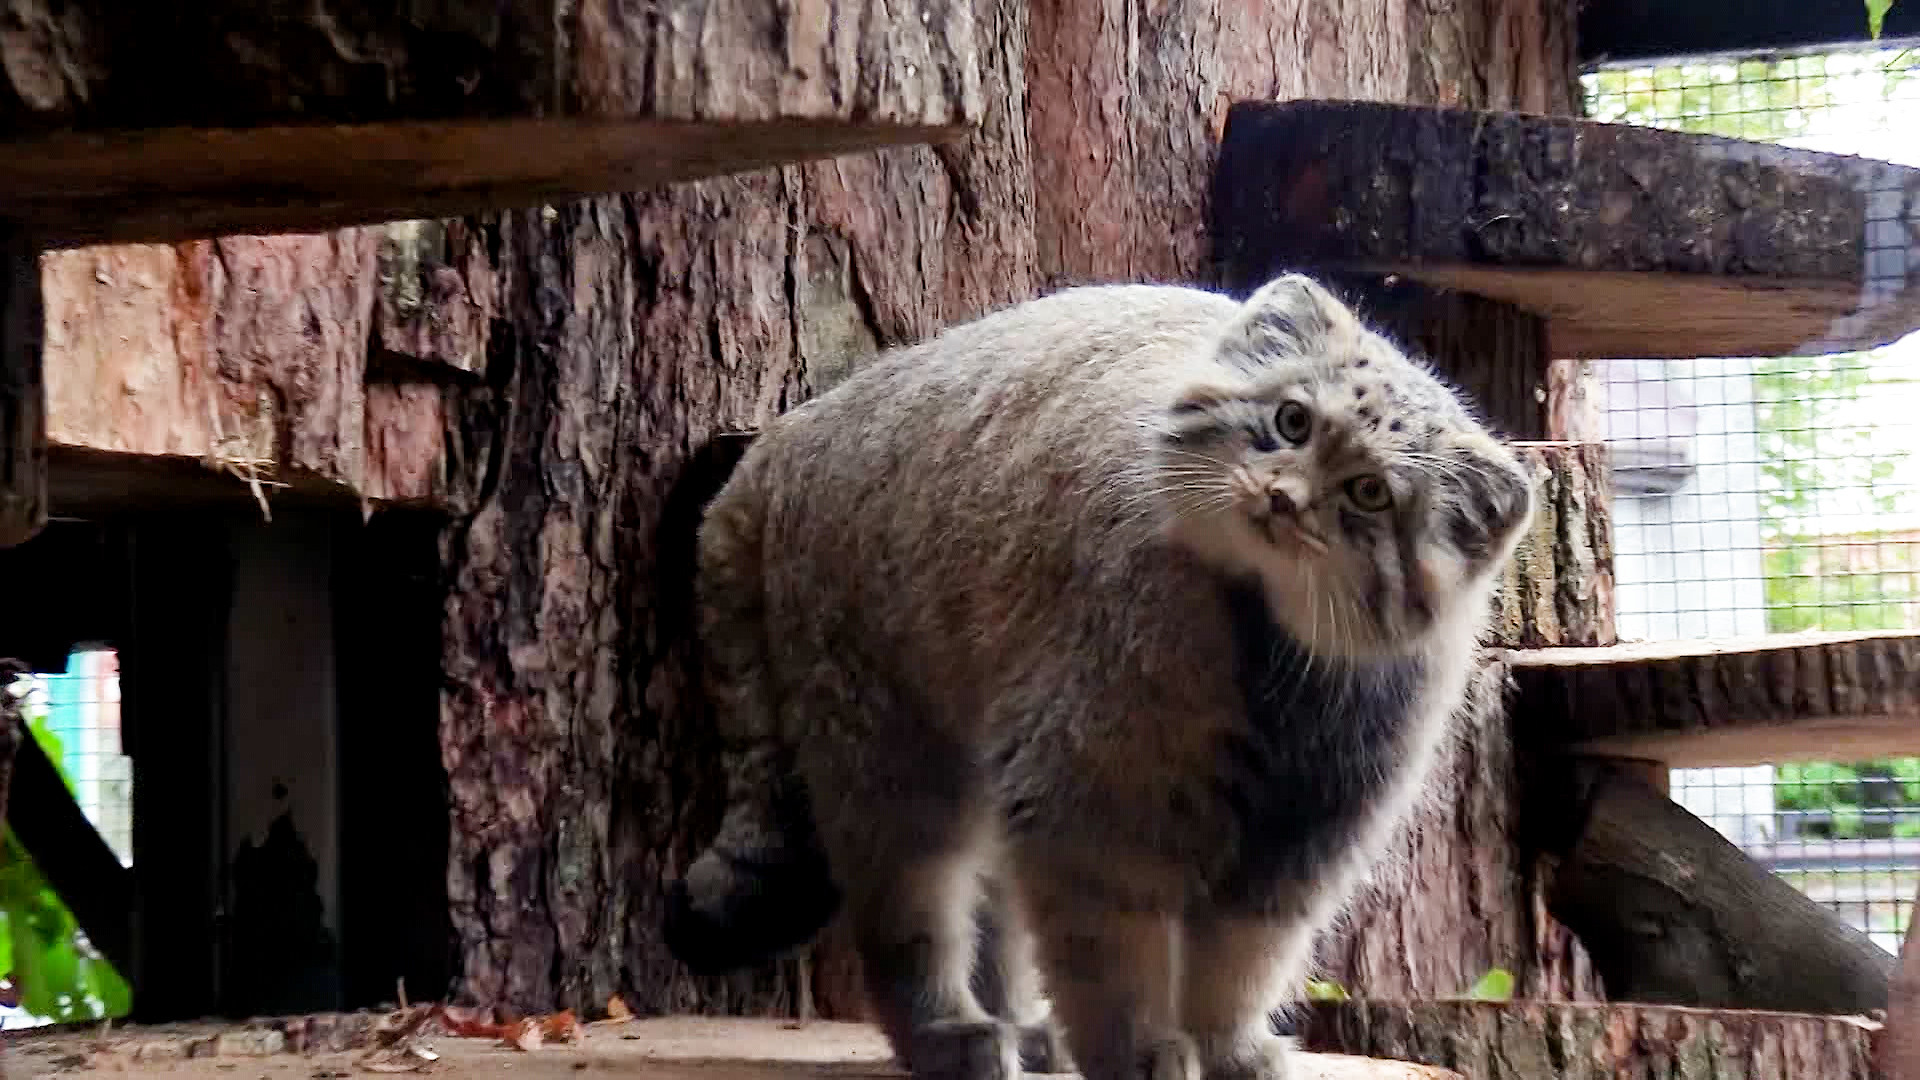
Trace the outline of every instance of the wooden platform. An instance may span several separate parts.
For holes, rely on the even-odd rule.
[[[1508,654],[1518,692],[1514,702],[1517,737],[1527,746],[1657,761],[1676,767],[1736,765],[1795,760],[1856,760],[1885,755],[1920,753],[1920,633],[1902,632],[1821,632],[1711,641],[1637,643],[1604,647],[1521,650]]]
[[[818,1022],[799,1027],[773,1020],[664,1018],[585,1025],[583,1041],[522,1052],[479,1039],[440,1037],[427,1040],[440,1059],[422,1071],[456,1080],[553,1080],[614,1076],[635,1080],[761,1080],[902,1076],[878,1032],[868,1025]],[[98,1074],[166,1076],[178,1080],[285,1080],[372,1075],[355,1067],[360,1049],[299,1055],[269,1036],[270,1026],[201,1024],[116,1032],[104,1040],[80,1031],[13,1036],[0,1070],[8,1080],[57,1075],[74,1077]],[[1460,1080],[1456,1073],[1429,1066],[1340,1055],[1296,1053],[1293,1080]]]
[[[1819,354],[1882,345],[1920,327],[1920,275],[1910,260],[1905,211],[1920,194],[1920,170],[1852,157],[1709,136],[1563,118],[1359,102],[1237,103],[1228,116],[1212,197],[1217,255],[1231,288],[1251,288],[1284,268],[1395,276],[1500,301],[1545,318],[1554,358],[1667,358]]]
[[[45,246],[300,231],[554,202],[960,134],[984,109],[971,2],[899,10],[862,0],[831,0],[801,5],[725,0],[675,7],[533,0],[398,6],[353,0],[267,7],[203,0],[158,4],[79,0],[16,12],[0,77],[0,217],[25,224]]]

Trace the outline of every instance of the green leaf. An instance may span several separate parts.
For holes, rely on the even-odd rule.
[[[1505,1002],[1511,999],[1514,988],[1514,976],[1508,971],[1501,968],[1493,968],[1486,972],[1470,989],[1469,996],[1472,1000],[1494,1002]]]
[[[1884,19],[1893,4],[1893,0],[1865,0],[1870,36],[1873,40],[1880,40]]]
[[[1336,982],[1315,980],[1307,980],[1307,995],[1309,1000],[1321,1002],[1341,1002],[1349,1000],[1349,996],[1342,986]]]

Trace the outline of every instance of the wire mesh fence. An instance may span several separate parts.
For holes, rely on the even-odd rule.
[[[1622,638],[1644,640],[1738,637],[1810,630],[1843,631],[1920,629],[1920,348],[1912,337],[1872,351],[1792,357],[1617,361],[1602,364],[1613,460],[1618,620]],[[1673,796],[1760,861],[1893,951],[1899,949],[1920,883],[1920,758],[1849,764],[1822,763],[1674,770]],[[1584,75],[1587,112],[1592,119],[1684,130],[1920,165],[1920,50],[1886,48],[1713,58],[1655,66],[1606,67]],[[1905,273],[1917,254],[1905,206],[1869,197],[1869,262],[1863,269],[1863,304]]]
[[[1920,889],[1920,758],[1903,758],[1849,765],[1821,763],[1674,771],[1673,795],[1756,859],[1887,949],[1897,953]]]

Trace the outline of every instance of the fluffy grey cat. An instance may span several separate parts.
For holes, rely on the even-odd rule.
[[[1197,290],[1136,286],[1077,289],[1011,308],[892,354],[768,427],[706,513],[699,546],[703,628],[734,777],[723,831],[670,897],[669,946],[696,970],[728,969],[807,939],[843,901],[852,920],[873,1009],[898,1056],[918,1079],[993,1080],[1070,1066],[1058,1035],[1088,1080],[1272,1080],[1286,1071],[1267,1017],[1302,976],[1313,931],[1332,915],[1410,802],[1469,679],[1492,588],[1532,509],[1527,475],[1450,390],[1307,277],[1284,276],[1242,303]]]

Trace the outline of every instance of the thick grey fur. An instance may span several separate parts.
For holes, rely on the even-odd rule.
[[[1058,1036],[1089,1080],[1278,1080],[1286,1066],[1267,1019],[1301,977],[1313,931],[1333,915],[1411,802],[1468,684],[1493,584],[1532,510],[1530,485],[1513,457],[1438,379],[1372,332],[1314,281],[1295,275],[1276,280],[1243,303],[1197,290],[1136,285],[1077,289],[1005,310],[885,358],[768,427],[708,511],[700,540],[703,633],[736,777],[723,833],[676,890],[670,944],[683,955],[720,955],[713,936],[757,932],[760,946],[801,943],[826,917],[813,908],[769,930],[741,922],[742,896],[818,896],[826,874],[850,913],[874,1010],[898,1055],[919,1080],[993,1080],[1070,1065]],[[798,783],[809,814],[776,805]],[[780,857],[739,863],[753,849]]]

